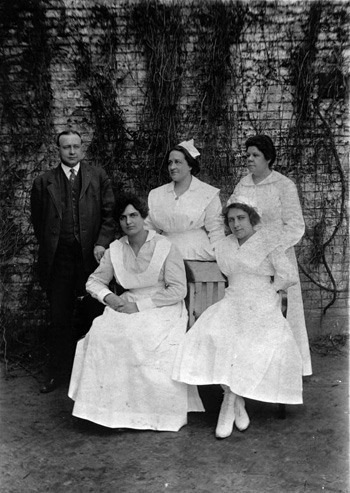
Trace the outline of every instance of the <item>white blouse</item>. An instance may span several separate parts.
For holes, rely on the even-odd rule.
[[[219,189],[207,184],[192,176],[191,185],[185,193],[178,197],[174,191],[174,181],[150,191],[148,198],[149,215],[145,222],[145,229],[153,229],[166,236],[178,246],[184,258],[189,258],[203,260],[214,260],[213,245],[225,236],[222,215],[221,217],[222,207],[219,195]]]
[[[274,226],[280,231],[284,247],[288,248],[295,245],[302,237],[305,231],[305,225],[301,207],[296,186],[291,180],[278,172],[273,170],[268,177],[256,185],[253,180],[251,173],[241,179],[234,190],[234,195],[242,195],[251,199],[256,202],[261,212],[261,221],[263,225]]]
[[[86,286],[86,291],[105,305],[104,299],[106,295],[113,292],[109,289],[109,284],[114,276],[118,284],[129,290],[121,295],[123,299],[136,302],[139,311],[158,307],[167,306],[177,303],[185,298],[187,292],[185,268],[181,255],[173,245],[167,240],[158,235],[155,231],[149,231],[147,239],[136,256],[128,241],[128,237],[124,236],[119,240],[115,240],[106,251],[97,269],[89,276]],[[156,265],[158,282],[154,282],[154,275],[146,275],[151,263]],[[115,246],[122,249],[122,265],[117,265],[112,261],[118,258]],[[167,250],[164,255],[164,248],[160,248],[159,242],[165,242]],[[154,256],[161,256],[162,258],[154,260]]]

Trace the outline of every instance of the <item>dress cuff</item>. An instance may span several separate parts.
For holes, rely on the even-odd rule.
[[[296,282],[296,281],[290,278],[288,279],[284,279],[281,277],[277,275],[276,274],[275,279],[273,284],[274,286],[274,288],[276,291],[277,292],[281,290],[286,290],[291,286],[297,283]]]
[[[113,294],[113,292],[107,288],[105,288],[101,290],[97,295],[98,300],[105,305],[107,305],[105,301],[104,300],[105,296],[107,296],[109,294]]]
[[[138,300],[136,303],[138,310],[141,311],[149,309],[152,309],[156,307],[151,298],[143,298],[145,299]]]

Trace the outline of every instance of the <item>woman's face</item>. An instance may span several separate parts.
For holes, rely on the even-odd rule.
[[[245,241],[255,232],[253,227],[250,222],[249,214],[241,209],[236,208],[232,208],[228,210],[227,217],[228,224],[231,231],[236,237],[240,242]]]
[[[133,205],[129,204],[125,209],[119,219],[120,225],[124,233],[129,236],[133,236],[139,233],[144,229],[144,220],[141,215],[139,211],[135,209]]]
[[[184,155],[181,151],[174,150],[170,152],[169,157],[168,164],[168,168],[171,179],[175,182],[181,182],[191,174],[191,168],[188,164]]]
[[[258,148],[254,146],[250,146],[247,150],[247,166],[250,172],[255,176],[259,177],[263,176],[270,171],[269,164],[270,160],[267,160],[262,152]]]

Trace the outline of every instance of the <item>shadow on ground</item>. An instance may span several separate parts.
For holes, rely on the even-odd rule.
[[[219,441],[214,438],[214,433],[221,396],[219,388],[209,387],[201,391],[208,413],[190,413],[188,423],[179,433],[110,430],[71,417],[72,403],[67,396],[67,387],[61,388],[50,394],[40,395],[38,381],[24,372],[5,372],[1,380],[1,463],[0,492],[5,493],[39,492],[70,493],[90,492],[123,493],[228,493],[349,492],[348,455],[349,396],[348,350],[345,346],[333,351],[316,350],[312,352],[314,374],[304,380],[304,406],[287,406],[286,420],[277,419],[277,406],[247,400],[247,408],[252,424],[246,432],[240,433],[236,429],[230,438]]]

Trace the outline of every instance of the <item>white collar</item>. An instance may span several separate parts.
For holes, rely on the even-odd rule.
[[[156,231],[154,230],[148,230],[148,234],[145,243],[152,240],[156,234]],[[122,238],[125,243],[129,244],[129,239],[127,235],[124,235]]]
[[[79,171],[80,167],[80,162],[78,163],[73,167],[66,166],[65,164],[61,162],[61,167],[68,179],[70,178],[70,173],[71,169],[74,169],[76,175]]]
[[[263,180],[257,184],[254,183],[253,178],[251,173],[250,173],[242,178],[241,181],[243,185],[248,186],[258,187],[261,185],[268,185],[272,183],[274,183],[281,180],[283,175],[282,175],[278,172],[274,170],[272,170],[272,172]]]
[[[193,175],[192,176],[191,182],[189,188],[185,191],[189,191],[196,190],[200,185],[200,180]],[[172,181],[171,182],[167,184],[167,192],[173,192],[175,193],[174,189],[175,183],[176,182]]]

